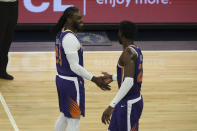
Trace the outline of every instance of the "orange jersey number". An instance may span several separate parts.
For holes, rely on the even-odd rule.
[[[141,70],[137,77],[137,81],[138,83],[142,82],[143,75],[142,68],[142,64],[139,64],[139,65],[138,69]]]
[[[61,51],[57,45],[56,47],[56,64],[60,64],[60,66],[62,66],[62,62]]]

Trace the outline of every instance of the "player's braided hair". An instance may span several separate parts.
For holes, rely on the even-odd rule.
[[[71,18],[73,15],[75,13],[79,11],[79,9],[75,7],[70,7],[68,8],[64,11],[62,15],[58,21],[58,22],[55,27],[54,32],[57,36],[57,33],[62,29],[65,24],[67,20],[67,18]]]

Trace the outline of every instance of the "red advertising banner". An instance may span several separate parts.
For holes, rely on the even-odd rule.
[[[56,23],[63,11],[67,8],[71,6],[75,6],[80,9],[84,16],[84,23],[118,23],[123,20],[128,20],[139,23],[197,23],[197,0],[19,0],[19,18],[18,23]]]

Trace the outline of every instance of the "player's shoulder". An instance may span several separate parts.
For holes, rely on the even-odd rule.
[[[128,46],[124,51],[124,55],[125,55],[128,56],[126,55],[133,57],[131,58],[138,56],[138,54],[136,50],[134,50],[136,49],[131,46]]]
[[[69,32],[65,33],[65,35],[63,36],[63,40],[72,41],[78,41],[76,35],[75,34],[71,32]]]
[[[121,62],[125,64],[132,60],[134,60],[135,61],[137,57],[137,56],[136,52],[133,51],[128,47],[126,48],[125,49],[122,53],[120,57],[120,61],[123,61]]]
[[[65,50],[69,50],[67,49],[72,50],[74,50],[72,49],[76,50],[80,49],[80,43],[78,39],[77,38],[74,33],[70,32],[69,32],[65,35],[64,36],[62,42],[62,44]]]

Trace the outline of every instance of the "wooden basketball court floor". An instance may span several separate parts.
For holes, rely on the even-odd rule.
[[[140,121],[140,131],[197,131],[197,55],[197,51],[144,51],[144,73],[142,89],[142,93],[144,100],[144,109]],[[55,65],[55,54],[52,52],[13,52],[9,53],[10,59],[8,68],[8,72],[16,77],[14,81],[0,80],[0,131],[53,131],[55,122],[59,115],[57,96],[55,81],[56,70]],[[101,123],[101,116],[105,108],[106,108],[117,91],[116,81],[111,84],[112,91],[102,91],[94,84],[89,81],[85,81],[86,95],[86,118],[81,118],[80,131],[107,131],[108,126]],[[100,75],[101,71],[106,71],[110,73],[115,73],[115,69],[118,58],[121,52],[85,52],[84,56],[85,68],[95,75]]]

